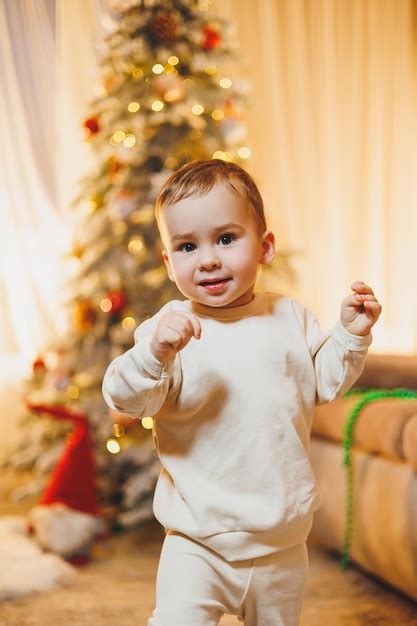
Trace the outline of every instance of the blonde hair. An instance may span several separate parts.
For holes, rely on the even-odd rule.
[[[205,195],[219,182],[225,183],[232,193],[244,196],[249,203],[259,231],[261,235],[267,228],[262,197],[252,177],[242,168],[236,164],[217,159],[207,159],[194,161],[185,165],[173,173],[165,183],[160,191],[156,201],[155,212],[158,221],[161,208],[175,203],[181,200],[192,196]],[[234,183],[238,182],[238,188]]]

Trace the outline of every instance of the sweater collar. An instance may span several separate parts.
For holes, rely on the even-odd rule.
[[[200,316],[205,317],[222,320],[240,319],[254,315],[260,312],[265,307],[265,292],[254,292],[252,300],[246,304],[233,307],[214,307],[206,305],[193,301],[187,300],[190,310]]]

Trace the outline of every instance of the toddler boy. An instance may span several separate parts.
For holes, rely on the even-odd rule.
[[[259,266],[271,264],[275,255],[274,235],[266,226],[261,196],[251,177],[237,165],[214,159],[194,162],[173,173],[157,198],[156,214],[164,248],[162,255],[169,275],[186,299],[168,302],[153,317],[141,323],[135,332],[135,346],[109,364],[103,383],[103,395],[110,408],[138,417],[154,416],[153,439],[162,467],[154,495],[154,514],[166,531],[157,574],[156,607],[147,626],[216,626],[224,613],[235,614],[247,626],[298,626],[302,606],[308,563],[306,540],[321,498],[309,461],[309,440],[314,404],[332,401],[350,388],[361,373],[371,338],[370,331],[382,309],[371,288],[359,280],[350,285],[354,293],[343,299],[340,318],[330,333],[321,330],[313,313],[293,299],[282,294],[253,291]],[[317,287],[326,292],[325,280]]]

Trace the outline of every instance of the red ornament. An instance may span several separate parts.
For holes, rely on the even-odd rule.
[[[125,306],[127,301],[126,295],[123,291],[119,290],[115,290],[107,293],[106,298],[110,300],[111,304],[111,308],[109,312],[111,314],[116,314],[120,313]]]
[[[33,373],[37,373],[36,374],[45,372],[46,368],[46,365],[42,357],[38,356],[34,362],[33,361],[32,367]]]
[[[213,28],[209,26],[203,27],[203,40],[201,46],[203,49],[210,50],[215,49],[219,45],[221,41],[221,37],[218,31]]]
[[[97,118],[89,118],[85,120],[83,125],[85,129],[89,132],[90,135],[96,134],[100,131],[100,127],[99,122]]]

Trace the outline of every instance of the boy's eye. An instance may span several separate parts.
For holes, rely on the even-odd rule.
[[[235,235],[234,235],[230,233],[226,233],[219,238],[219,243],[220,241],[222,245],[229,245],[232,241],[236,239]]]
[[[190,252],[194,250],[195,248],[195,244],[188,242],[181,244],[179,248],[181,251]]]

